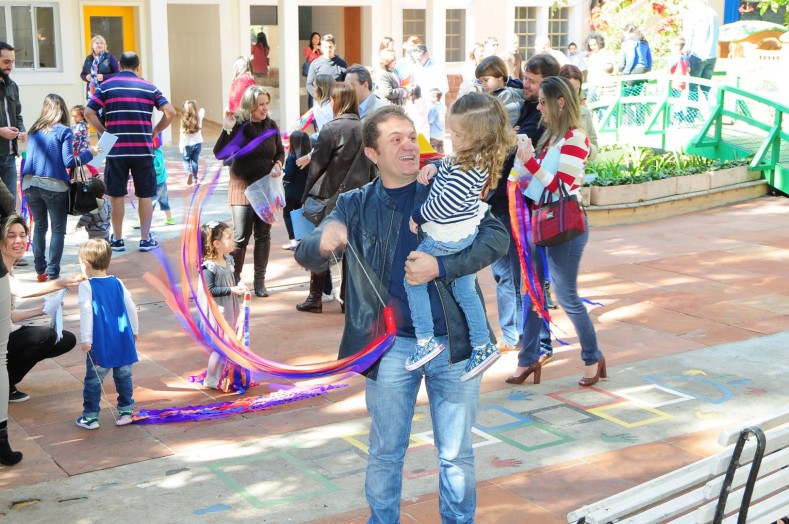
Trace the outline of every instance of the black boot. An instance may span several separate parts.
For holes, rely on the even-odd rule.
[[[303,312],[322,313],[322,297],[325,280],[327,276],[327,272],[320,273],[311,273],[310,288],[309,294],[307,299],[304,303],[296,305],[297,310]]]
[[[550,283],[546,281],[544,288],[545,305],[547,309],[557,309],[558,306],[551,296]]]
[[[23,453],[12,451],[9,444],[7,428],[7,420],[0,423],[0,464],[11,466],[20,462],[23,457]]]
[[[244,263],[246,251],[246,247],[236,247],[233,252],[232,255],[234,266],[234,273],[236,277],[236,282],[239,283],[241,282],[241,275]]]
[[[254,247],[254,277],[253,282],[255,295],[258,297],[268,297],[269,294],[265,286],[265,277],[270,251],[270,240],[266,241],[260,241],[256,240]]]

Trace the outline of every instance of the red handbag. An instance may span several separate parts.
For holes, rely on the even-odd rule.
[[[585,213],[575,196],[571,197],[563,183],[559,182],[558,200],[551,201],[551,193],[547,188],[543,191],[540,200],[536,202],[532,220],[534,244],[544,246],[556,246],[579,236],[585,232],[586,228]]]

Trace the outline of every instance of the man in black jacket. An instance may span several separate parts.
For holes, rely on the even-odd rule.
[[[410,436],[412,418],[420,385],[424,376],[431,408],[433,430],[440,464],[439,503],[442,520],[450,522],[472,522],[476,508],[475,471],[471,432],[475,419],[481,378],[460,382],[460,376],[472,350],[465,318],[450,289],[455,278],[477,272],[507,252],[508,236],[502,224],[488,213],[480,224],[478,234],[472,246],[456,254],[437,258],[415,250],[421,240],[408,227],[412,210],[426,199],[429,188],[416,182],[419,166],[419,152],[414,125],[400,106],[386,106],[368,117],[364,126],[365,155],[378,167],[380,177],[361,188],[341,195],[333,212],[296,249],[296,261],[314,272],[325,270],[334,253],[344,249],[348,265],[345,322],[339,357],[344,358],[357,353],[383,332],[382,315],[384,305],[392,308],[397,328],[396,343],[367,371],[366,400],[371,419],[369,454],[365,490],[371,513],[370,522],[399,522],[403,463]],[[449,348],[416,371],[405,371],[404,363],[416,343],[403,278],[411,284],[427,283],[434,320],[436,338]]]
[[[14,208],[16,204],[17,180],[16,157],[18,153],[18,142],[25,142],[27,138],[23,121],[21,105],[18,86],[9,76],[14,67],[15,61],[15,48],[5,42],[0,42],[0,178],[13,197]]]
[[[528,352],[520,351],[519,360],[532,358],[534,336],[539,338],[535,360],[539,357],[540,348],[545,355],[552,355],[550,335],[536,315],[530,314],[524,328],[524,309],[531,310],[531,303],[523,303],[529,298],[521,296],[522,280],[520,260],[513,240],[507,254],[499,260],[495,261],[491,267],[497,286],[497,300],[500,324],[502,329],[502,339],[498,349],[505,351],[521,347],[525,349],[524,340],[528,338]],[[540,54],[532,57],[524,66],[523,96],[525,100],[517,124],[517,133],[527,135],[535,145],[539,142],[544,129],[541,123],[541,114],[537,108],[537,101],[540,84],[544,78],[558,75],[560,68],[558,61],[553,56],[546,54]],[[511,231],[506,179],[514,164],[514,153],[506,159],[501,174],[500,181],[494,193],[488,200],[493,214]],[[539,271],[541,283],[544,280],[540,266]],[[547,363],[548,357],[544,357],[542,362]]]

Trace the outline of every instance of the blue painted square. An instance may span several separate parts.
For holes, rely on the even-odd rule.
[[[514,412],[498,405],[489,405],[484,407],[479,407],[477,419],[479,420],[479,414],[486,411],[497,411],[514,420],[509,423],[492,426],[487,426],[483,425],[478,422],[474,426],[489,433],[497,431],[501,431],[526,425],[534,422],[534,420],[519,413]]]

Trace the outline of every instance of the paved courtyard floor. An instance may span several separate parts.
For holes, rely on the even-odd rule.
[[[789,402],[784,382],[789,366],[789,199],[768,198],[639,225],[592,228],[579,283],[582,296],[603,305],[589,307],[608,363],[609,379],[583,391],[576,384],[583,370],[576,335],[560,309],[556,314],[557,332],[569,345],[557,347],[555,360],[544,368],[541,385],[510,386],[503,381],[516,368],[516,354],[506,354],[484,375],[475,438],[478,485],[477,522],[564,523],[567,512],[719,451],[715,441],[720,430]],[[74,419],[81,414],[84,357],[78,349],[37,366],[19,386],[32,399],[10,406],[9,437],[26,458],[16,467],[0,467],[0,514],[11,522],[98,522],[103,521],[204,522],[364,522],[368,513],[363,493],[369,422],[364,403],[364,380],[358,376],[343,379],[344,387],[316,397],[262,411],[208,422],[116,427],[105,403],[96,432],[75,427]],[[132,208],[129,204],[124,229],[128,250],[114,257],[110,271],[123,279],[140,310],[140,362],[134,366],[135,398],[140,409],[213,403],[233,397],[197,387],[186,379],[204,369],[207,353],[186,335],[157,292],[142,279],[145,271],[158,271],[155,255],[139,252]],[[320,315],[296,312],[294,305],[306,297],[309,277],[280,246],[287,241],[283,223],[274,226],[271,259],[266,280],[271,297],[252,300],[252,349],[267,359],[295,364],[335,360],[343,320],[338,303],[328,303]],[[438,523],[438,475],[426,395],[421,393],[404,470],[403,523]],[[189,192],[176,150],[168,149],[169,190],[177,223],[181,225]],[[223,183],[208,205],[204,220],[229,220]],[[77,271],[76,250],[85,232],[67,234],[63,274]],[[181,229],[180,225],[152,229],[173,260]],[[478,275],[495,326],[495,285],[488,269]],[[65,328],[79,331],[75,294],[66,297]],[[285,380],[251,389],[246,396],[266,395]],[[18,277],[33,281],[31,266],[18,270]],[[251,253],[242,278],[252,284]],[[113,381],[106,380],[107,396],[114,399]],[[157,210],[153,221],[160,224],[164,215]]]

